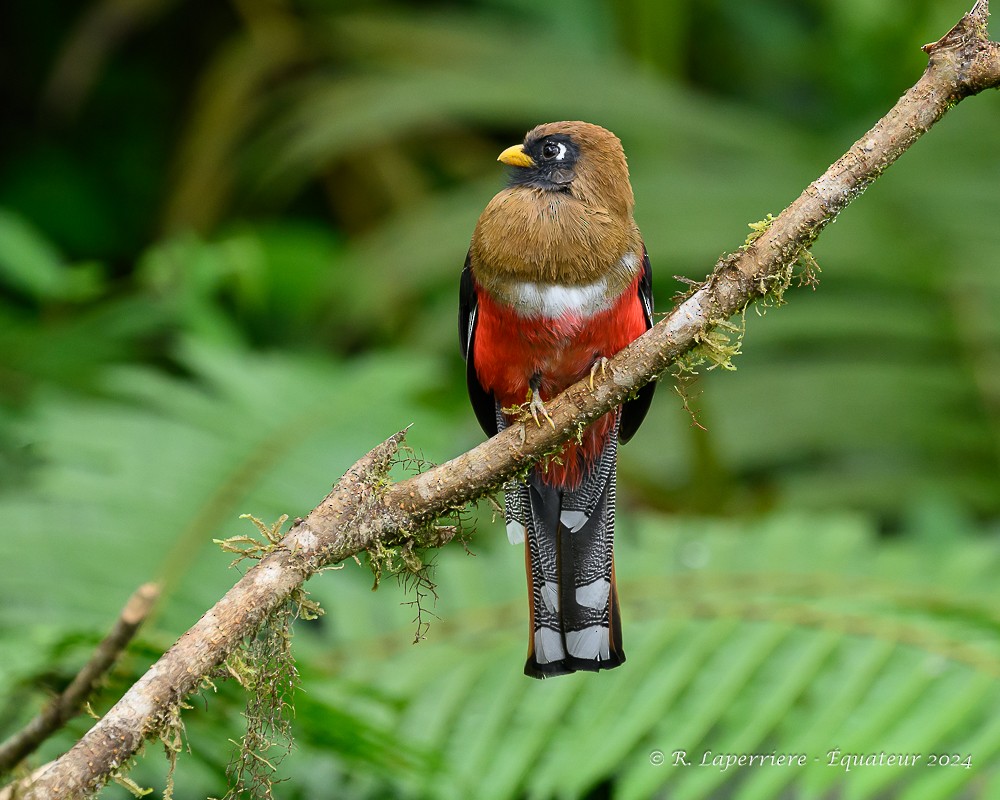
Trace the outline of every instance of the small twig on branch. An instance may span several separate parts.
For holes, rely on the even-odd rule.
[[[184,698],[309,577],[321,569],[376,545],[405,544],[440,516],[494,491],[545,453],[572,437],[580,427],[616,406],[709,336],[710,332],[759,297],[788,285],[792,267],[836,216],[959,100],[1000,84],[1000,45],[987,39],[988,0],[980,0],[955,28],[934,44],[924,46],[930,61],[922,77],[872,129],[739,252],[718,261],[708,280],[649,331],[609,362],[606,375],[596,377],[593,390],[585,379],[546,404],[556,427],[516,424],[462,456],[385,489],[385,473],[402,440],[401,431],[356,463],[315,510],[295,524],[274,552],[267,555],[188,631],[70,751],[17,787],[17,797],[29,800],[84,797],[100,788],[116,768],[136,753],[145,738],[156,735]],[[14,797],[14,787],[7,787],[0,799]],[[423,543],[443,544],[447,536]]]
[[[22,729],[0,744],[0,774],[9,771],[35,750],[49,737],[79,712],[101,678],[109,671],[148,616],[161,591],[156,584],[148,583],[139,587],[129,598],[110,632],[98,645],[91,657],[64,691],[54,699]]]

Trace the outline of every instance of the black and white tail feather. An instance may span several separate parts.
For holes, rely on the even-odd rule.
[[[537,678],[617,667],[625,661],[621,637],[621,624],[615,579],[613,552],[618,424],[617,420],[606,445],[575,490],[566,490],[546,484],[536,466],[525,483],[511,482],[505,488],[505,510],[508,537],[512,543],[526,541],[526,556],[531,604],[529,651],[524,674]],[[502,428],[505,424],[501,414],[497,425]]]

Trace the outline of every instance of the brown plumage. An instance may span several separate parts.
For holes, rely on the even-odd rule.
[[[593,370],[652,325],[651,272],[642,239],[632,215],[634,202],[624,153],[617,136],[600,127],[580,121],[543,124],[528,132],[522,145],[506,149],[498,159],[512,167],[510,185],[491,200],[477,223],[463,273],[460,302],[460,335],[473,407],[485,431],[491,435],[512,421],[502,410],[529,401],[534,418],[548,417],[543,403]],[[527,538],[527,566],[532,612],[527,674],[538,677],[614,667],[624,662],[612,552],[617,442],[633,434],[647,411],[652,394],[652,385],[632,401],[590,424],[579,436],[533,469],[526,482],[506,487],[507,528],[511,540]]]
[[[602,127],[582,122],[559,122],[540,125],[527,133],[525,142],[539,141],[552,134],[567,136],[579,146],[580,153],[573,170],[573,179],[561,192],[517,183],[496,195],[485,208],[474,230],[470,252],[471,266],[482,286],[491,289],[509,279],[545,281],[570,285],[591,283],[606,275],[626,252],[642,252],[641,236],[632,216],[634,202],[625,156],[618,138]],[[623,290],[634,276],[634,270],[618,269],[614,289]]]

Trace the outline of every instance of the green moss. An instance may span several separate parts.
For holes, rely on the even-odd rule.
[[[251,514],[242,514],[239,518],[248,520],[253,524],[260,534],[263,540],[244,535],[239,535],[223,539],[213,539],[214,543],[218,545],[224,552],[235,553],[239,556],[229,566],[235,566],[247,558],[258,560],[274,551],[283,539],[281,528],[288,519],[288,515],[283,515],[273,524],[269,526]]]
[[[697,334],[695,346],[675,361],[673,372],[678,381],[698,373],[700,368],[735,370],[734,358],[740,354],[746,327],[746,308],[753,301],[757,312],[761,316],[770,308],[785,304],[784,293],[797,276],[799,286],[809,286],[814,289],[818,285],[820,268],[810,249],[810,241],[790,250],[781,267],[758,279],[755,298],[747,302],[738,314],[739,322],[733,322],[737,318],[711,320],[705,331]],[[764,219],[749,224],[750,232],[739,249],[746,252],[772,225],[775,218],[770,212]],[[678,390],[683,400],[685,396],[682,390]],[[727,263],[729,259],[724,258],[719,263]]]
[[[181,715],[181,710],[191,707],[183,703],[173,706],[159,733],[159,740],[163,746],[168,762],[168,769],[165,779],[165,785],[163,793],[163,800],[172,800],[174,795],[174,778],[179,754],[184,746],[184,727]]]
[[[739,324],[722,319],[712,321],[707,329],[696,336],[696,345],[675,361],[675,371],[677,375],[698,374],[699,368],[707,366],[708,371],[719,368],[729,371],[736,369],[733,359],[740,354],[745,330],[745,308],[739,315]]]
[[[145,788],[141,787],[133,780],[125,774],[134,764],[133,760],[111,773],[110,777],[112,781],[125,789],[136,798],[146,797],[150,795],[155,791],[151,788]]]
[[[774,220],[774,216],[768,213],[764,219],[747,224],[751,231],[747,236],[743,245],[741,245],[740,250],[745,251],[766,231],[770,228]]]
[[[301,587],[297,587],[282,606],[271,613],[255,634],[244,639],[239,648],[228,657],[215,677],[228,677],[236,680],[246,693],[246,731],[227,769],[230,786],[224,800],[240,798],[273,798],[274,777],[280,763],[292,747],[291,722],[294,713],[292,698],[298,683],[298,675],[291,652],[292,624],[295,618],[314,619],[322,615],[324,610]],[[259,560],[278,549],[283,538],[281,530],[288,518],[285,514],[270,526],[249,513],[239,518],[249,520],[260,536],[239,535],[215,541],[223,551],[237,554],[232,567],[247,558]],[[170,766],[167,799],[172,791],[172,775],[181,743],[182,728],[178,708],[175,716],[165,722],[160,738],[166,749]],[[203,688],[215,689],[211,677],[203,679]]]
[[[814,291],[819,283],[820,266],[810,251],[811,241],[793,250],[779,269],[760,280],[758,287],[759,295],[757,302],[758,314],[764,314],[768,308],[782,306],[785,302],[784,293],[797,277],[797,286],[810,286]]]
[[[224,799],[249,798],[272,800],[274,780],[279,764],[292,748],[291,721],[294,714],[293,696],[298,684],[298,675],[291,652],[291,624],[299,612],[299,605],[290,601],[272,613],[256,634],[245,639],[239,651],[231,655],[224,665],[226,672],[242,686],[246,694],[246,731],[227,769],[230,787]]]
[[[428,607],[437,600],[436,585],[432,578],[433,564],[425,559],[424,551],[437,548],[457,537],[465,546],[474,531],[474,506],[468,502],[451,508],[443,517],[411,529],[401,531],[392,540],[376,539],[367,550],[368,564],[374,579],[372,590],[376,591],[386,577],[394,577],[414,599],[404,602],[414,608],[415,642],[423,639],[430,624],[428,620],[433,615]],[[418,474],[435,465],[418,455],[409,447],[401,445],[389,468],[400,468],[405,475]],[[391,484],[387,476],[386,487]]]
[[[815,238],[793,248],[786,254],[781,267],[770,274],[759,279],[757,287],[758,294],[757,303],[758,313],[765,313],[768,308],[784,305],[784,292],[790,286],[793,279],[797,276],[799,286],[809,285],[814,289],[818,285],[820,268],[810,249]],[[764,219],[748,224],[751,230],[740,249],[746,252],[772,225],[775,218],[770,212]]]

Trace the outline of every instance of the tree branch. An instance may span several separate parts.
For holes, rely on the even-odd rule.
[[[35,750],[51,735],[77,714],[99,681],[110,669],[146,619],[161,591],[156,584],[148,583],[139,587],[129,598],[110,632],[98,645],[91,657],[63,692],[55,698],[23,728],[0,744],[0,774],[7,772]]]
[[[924,46],[930,61],[922,77],[870,131],[813,183],[749,245],[718,262],[706,281],[648,332],[610,361],[606,375],[574,385],[547,405],[556,429],[518,423],[473,450],[401,483],[384,488],[386,472],[402,440],[401,431],[356,463],[306,519],[297,521],[286,537],[189,630],[68,753],[32,775],[29,784],[0,791],[0,798],[24,798],[80,798],[94,792],[107,781],[110,773],[134,754],[145,738],[156,735],[184,698],[276,610],[303,581],[324,567],[380,544],[400,544],[414,537],[435,519],[493,491],[569,438],[584,425],[616,406],[709,336],[712,329],[770,290],[787,286],[793,266],[834,218],[959,100],[1000,84],[1000,45],[987,39],[988,0],[979,0],[968,14],[938,42]],[[445,535],[430,543],[438,546],[451,536]]]

